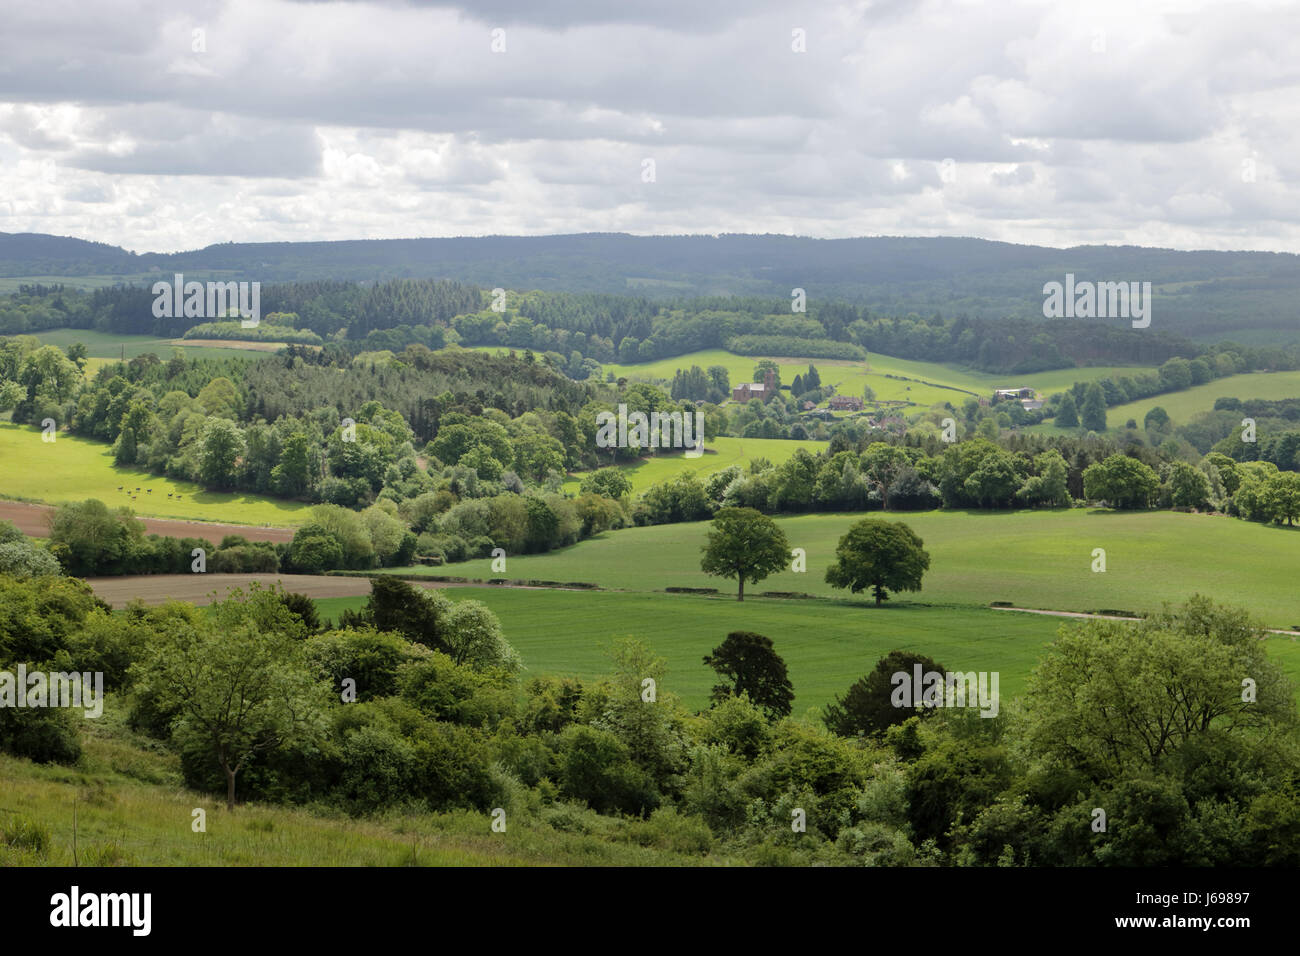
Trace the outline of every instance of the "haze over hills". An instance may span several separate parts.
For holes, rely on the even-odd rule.
[[[1082,281],[1151,281],[1155,292],[1155,326],[1200,340],[1236,339],[1249,344],[1294,340],[1300,332],[1300,258],[1290,253],[1187,251],[1126,246],[1082,246],[1060,249],[967,238],[878,237],[826,239],[776,235],[635,236],[621,233],[220,244],[182,253],[135,253],[104,243],[48,235],[0,233],[0,277],[63,277],[73,284],[84,276],[119,277],[125,282],[145,282],[152,273],[185,272],[197,278],[217,272],[268,282],[329,278],[359,280],[405,277],[443,277],[490,287],[638,294],[653,298],[699,295],[787,295],[798,286],[814,297],[852,302],[880,314],[941,313],[947,316],[1042,318],[1043,284],[1073,273]]]

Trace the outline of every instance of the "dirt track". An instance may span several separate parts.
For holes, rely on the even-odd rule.
[[[1058,611],[1017,607],[995,606],[993,610],[1017,612],[1078,619],[1097,619],[1106,620],[1137,621],[1142,619],[1135,617],[1078,612]],[[1300,637],[1300,630],[1279,629],[1265,628],[1268,633]]]
[[[251,541],[290,542],[295,534],[293,529],[224,524],[184,520],[141,517],[147,533],[175,537],[197,537],[209,539],[215,546],[227,535],[240,534]],[[55,509],[50,506],[18,502],[0,501],[0,519],[12,521],[25,535],[44,538],[49,535],[47,517]]]

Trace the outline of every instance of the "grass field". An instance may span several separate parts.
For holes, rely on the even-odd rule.
[[[1075,381],[1088,381],[1150,369],[1123,367],[1092,367],[1058,370],[1016,376],[996,375],[954,365],[910,360],[872,353],[865,362],[819,359],[777,357],[772,359],[780,366],[783,384],[790,384],[796,374],[805,373],[809,362],[815,365],[824,384],[833,384],[841,394],[860,396],[869,384],[879,400],[910,401],[924,407],[946,401],[958,407],[971,393],[988,397],[998,387],[1029,386],[1045,393],[1063,390]],[[697,365],[705,369],[713,365],[726,366],[732,386],[753,380],[754,366],[762,357],[741,356],[721,349],[711,349],[646,363],[623,365],[615,363],[602,365],[602,373],[612,372],[616,376],[650,381],[671,380],[676,370]],[[501,347],[477,346],[480,351],[505,352],[510,350]],[[902,376],[919,381],[901,381],[888,375]]]
[[[999,672],[1001,700],[1008,701],[1022,693],[1027,677],[1061,627],[1077,626],[1074,619],[999,611],[984,607],[904,603],[876,608],[862,602],[825,599],[774,599],[750,597],[740,604],[731,596],[481,588],[444,589],[448,598],[480,600],[498,615],[508,639],[523,657],[528,675],[562,674],[587,680],[609,672],[608,648],[615,639],[634,635],[668,661],[668,674],[661,688],[676,693],[690,709],[706,709],[715,674],[701,660],[732,630],[751,630],[768,636],[787,664],[795,695],[794,714],[825,706],[892,649],[921,651],[951,670]],[[1293,679],[1300,683],[1300,643],[1285,636],[1270,637],[1270,650]],[[323,617],[337,619],[342,610],[362,607],[365,597],[320,599],[316,603]]]
[[[1300,626],[1300,594],[1294,585],[1300,561],[1300,528],[1271,527],[1227,517],[1166,512],[1124,513],[1073,509],[1057,511],[897,513],[886,519],[905,522],[923,538],[932,561],[921,592],[899,596],[896,600],[979,605],[1001,600],[1028,607],[1076,611],[1158,609],[1162,601],[1180,601],[1197,591],[1217,600],[1247,606],[1272,627]],[[709,523],[662,525],[609,532],[566,549],[545,554],[508,557],[509,578],[591,582],[609,588],[650,591],[670,586],[715,587],[734,593],[735,582],[707,577],[698,566]],[[823,579],[839,538],[861,514],[800,516],[778,519],[791,546],[807,551],[807,572],[784,571],[748,589],[839,595]],[[409,571],[493,578],[488,559]],[[1091,572],[1093,548],[1106,550],[1107,572]]]
[[[61,432],[53,443],[43,442],[39,430],[0,422],[0,497],[54,504],[97,497],[111,507],[130,506],[138,515],[254,525],[293,526],[304,524],[308,517],[307,504],[247,494],[206,492],[193,483],[168,479],[140,470],[115,467],[110,446]],[[141,492],[133,501],[117,486],[152,488],[152,493]]]
[[[886,374],[906,376],[981,394],[996,386],[990,385],[985,390],[983,381],[970,373],[937,365],[871,355],[866,362],[819,359],[773,358],[781,368],[782,384],[789,385],[797,374],[805,373],[810,362],[816,367],[824,384],[834,385],[840,394],[861,396],[865,386],[870,385],[878,399],[911,401],[924,406],[947,401],[957,405],[966,397],[965,391],[938,388],[915,381],[903,381],[887,378]],[[714,349],[643,364],[627,365],[611,364],[602,366],[602,371],[633,380],[671,380],[676,370],[697,365],[705,369],[714,365],[726,366],[732,386],[753,380],[754,365],[761,359]]]
[[[191,358],[196,356],[249,359],[262,357],[256,352],[237,347],[197,345],[175,345],[172,339],[151,336],[108,333],[90,329],[59,328],[34,333],[42,342],[63,348],[78,342],[86,346],[88,356],[92,361],[88,363],[87,370],[90,374],[111,360],[129,360],[145,353],[153,353],[166,361],[176,349]]]
[[[999,387],[1028,386],[1044,392],[1060,390],[1077,380],[1090,381],[1116,374],[1132,374],[1135,369],[1108,367],[1066,369],[1021,376],[996,375],[953,365],[910,360],[872,353],[865,363],[810,359],[774,358],[782,368],[782,381],[786,384],[805,371],[810,361],[815,365],[824,383],[835,384],[842,394],[861,395],[864,386],[870,385],[879,399],[912,401],[921,405],[948,402],[958,405],[967,397],[962,391],[986,396]],[[629,378],[671,379],[677,369],[698,365],[702,368],[717,364],[727,367],[733,385],[750,380],[758,358],[737,355],[721,350],[707,350],[659,361],[634,365],[606,365],[601,368]],[[888,375],[902,376],[951,388],[937,388],[914,381],[891,379]]]
[[[698,458],[687,458],[681,451],[665,454],[620,467],[633,486],[632,495],[640,494],[652,485],[666,480],[688,471],[704,476],[736,464],[745,467],[755,458],[763,457],[778,465],[792,457],[797,449],[802,448],[812,455],[824,449],[826,443],[780,439],[745,439],[730,437],[719,437],[706,444],[705,453]],[[578,493],[583,473],[577,473],[563,484],[565,492]]]
[[[893,649],[921,651],[951,669],[1000,671],[1000,693],[1007,699],[1019,693],[1045,645],[1053,639],[1064,620],[1040,615],[1015,614],[974,607],[931,607],[908,603],[879,610],[846,601],[748,598],[739,604],[734,597],[484,588],[450,588],[441,592],[454,599],[473,598],[489,606],[500,618],[505,633],[532,674],[566,674],[589,680],[611,670],[606,652],[616,638],[636,636],[668,661],[668,673],[659,690],[675,692],[690,709],[705,709],[716,674],[701,661],[732,630],[750,630],[769,636],[787,664],[795,694],[794,714],[821,707],[872,668],[878,659]],[[335,598],[316,601],[323,616],[335,619],[343,608],[359,608],[366,598]]]
[[[1201,413],[1213,410],[1215,400],[1222,397],[1275,400],[1300,397],[1300,370],[1268,373],[1249,373],[1227,377],[1180,391],[1168,393],[1112,407],[1107,409],[1107,425],[1110,432],[1123,431],[1127,419],[1134,419],[1141,429],[1146,415],[1155,406],[1163,407],[1175,424],[1185,424]],[[1025,429],[1031,431],[1060,434],[1075,433],[1078,429],[1060,429],[1050,422]]]
[[[21,286],[36,284],[48,286],[60,285],[74,289],[89,290],[123,284],[133,284],[156,280],[157,274],[140,273],[132,275],[97,275],[0,277],[0,294],[18,292]]]
[[[1164,408],[1174,422],[1180,424],[1186,423],[1200,413],[1212,410],[1216,399],[1223,397],[1235,397],[1241,399],[1263,399],[1274,400],[1300,397],[1300,370],[1268,373],[1251,373],[1226,377],[1195,387],[1113,407],[1107,410],[1107,425],[1112,428],[1123,428],[1126,420],[1133,417],[1141,427],[1147,411],[1156,406]]]

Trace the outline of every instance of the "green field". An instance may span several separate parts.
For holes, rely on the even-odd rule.
[[[796,375],[806,372],[809,362],[815,365],[824,384],[834,385],[840,394],[860,396],[869,384],[879,400],[909,401],[925,406],[945,402],[960,404],[970,391],[980,395],[996,386],[988,384],[976,374],[936,364],[915,362],[872,354],[866,362],[820,359],[773,358],[781,368],[782,384],[789,385]],[[657,361],[632,365],[611,364],[602,366],[602,371],[633,380],[671,380],[676,370],[697,365],[705,369],[714,365],[726,366],[732,386],[753,380],[754,365],[761,359],[713,349]],[[950,385],[963,391],[939,388],[916,381],[903,381],[887,378],[887,374],[898,375],[942,385]]]
[[[1020,375],[997,375],[974,370],[957,365],[909,360],[873,353],[864,362],[837,360],[778,357],[772,358],[782,369],[782,382],[787,385],[811,363],[815,365],[824,384],[834,384],[840,394],[860,396],[868,384],[880,400],[912,402],[924,407],[945,402],[958,406],[971,394],[988,397],[996,387],[1032,387],[1046,394],[1064,389],[1075,381],[1090,381],[1152,369],[1125,367],[1083,367]],[[753,380],[754,367],[761,357],[742,356],[720,349],[711,349],[646,363],[626,365],[614,363],[602,365],[602,372],[632,380],[671,381],[675,371],[697,365],[704,369],[714,365],[726,366],[732,386]],[[508,352],[504,347],[476,346],[479,351]],[[905,377],[914,381],[902,381],[889,375]]]
[[[701,661],[732,630],[750,630],[769,636],[787,664],[795,695],[795,715],[826,705],[892,649],[922,652],[951,670],[999,672],[1002,699],[1008,701],[1021,693],[1029,674],[1061,627],[1075,627],[1074,619],[1000,611],[984,607],[904,603],[878,608],[852,600],[747,598],[743,604],[728,596],[460,587],[443,592],[455,600],[470,598],[483,602],[497,614],[509,641],[520,652],[528,669],[525,675],[562,674],[589,680],[610,671],[607,650],[615,639],[634,635],[669,662],[664,689],[679,695],[690,709],[706,709],[715,674]],[[1300,643],[1285,636],[1270,637],[1270,649],[1291,677],[1300,683]],[[358,597],[317,600],[322,617],[336,619],[344,608],[357,610],[367,599]]]
[[[755,458],[766,458],[774,464],[780,464],[790,459],[798,449],[802,448],[811,454],[817,454],[825,448],[825,442],[778,439],[745,439],[730,437],[719,437],[707,443],[703,456],[692,459],[679,452],[664,454],[619,467],[632,483],[634,495],[640,494],[652,485],[669,479],[688,471],[697,473],[702,477],[735,464],[745,467]],[[578,493],[583,473],[576,473],[563,484],[563,490],[568,493]]]
[[[113,463],[111,446],[61,432],[53,443],[43,442],[40,430],[0,422],[0,497],[54,504],[97,497],[111,507],[130,506],[139,516],[196,520],[226,523],[290,527],[302,524],[308,519],[308,504],[248,494],[207,492],[190,482],[172,480],[137,469],[118,468]],[[134,501],[117,486],[151,488],[151,494],[142,490]]]
[[[668,661],[667,677],[659,690],[675,692],[692,709],[705,709],[716,674],[701,661],[732,630],[750,630],[769,636],[785,661],[796,694],[794,714],[825,705],[893,649],[922,651],[950,669],[1000,672],[1000,692],[1007,700],[1019,693],[1029,672],[1064,621],[1040,615],[1015,614],[974,607],[936,607],[902,604],[879,611],[856,603],[832,600],[787,600],[751,598],[740,604],[733,597],[483,588],[452,588],[444,592],[454,599],[474,598],[497,613],[508,639],[522,656],[530,674],[566,674],[588,680],[610,671],[607,650],[615,639],[635,635]],[[317,600],[322,615],[335,619],[343,608],[360,608],[364,597]]]
[[[157,279],[157,274],[140,273],[132,275],[72,275],[50,276],[45,275],[27,276],[0,277],[0,294],[17,293],[21,286],[37,284],[47,286],[62,285],[70,289],[90,290],[122,284],[136,284]]]
[[[1120,610],[1149,611],[1199,591],[1223,602],[1247,606],[1273,628],[1300,625],[1300,594],[1294,585],[1300,561],[1300,528],[1271,527],[1227,517],[1163,512],[1126,513],[1074,509],[1058,511],[890,513],[886,519],[905,522],[923,538],[932,562],[921,593],[900,596],[898,600],[973,605],[1004,601],[1027,607],[1075,611]],[[706,577],[698,566],[709,523],[663,525],[608,532],[561,551],[508,557],[507,578],[590,582],[606,587],[648,592],[669,586],[716,587],[734,593],[734,582]],[[798,516],[778,519],[791,545],[807,552],[807,572],[785,571],[747,589],[838,595],[823,579],[838,539],[861,514]],[[489,559],[408,571],[493,578]],[[1093,548],[1106,550],[1107,572],[1091,572]]]
[[[92,373],[110,360],[129,360],[145,353],[152,353],[166,361],[177,349],[189,358],[197,356],[248,359],[264,357],[266,353],[234,348],[199,346],[190,345],[184,346],[173,345],[171,339],[152,336],[106,333],[91,329],[58,328],[32,333],[44,343],[64,348],[78,342],[86,346],[88,357],[95,361],[88,363],[87,373]]]
[[[1184,424],[1200,413],[1212,410],[1216,399],[1226,397],[1275,400],[1300,397],[1300,370],[1268,373],[1252,373],[1230,376],[1184,390],[1156,396],[1107,409],[1107,427],[1122,429],[1127,419],[1134,418],[1141,428],[1147,411],[1156,406],[1163,407],[1175,423]]]
[[[1248,373],[1221,378],[1205,384],[1107,408],[1107,431],[1114,433],[1123,431],[1127,420],[1132,419],[1142,428],[1146,414],[1155,406],[1163,407],[1175,424],[1186,424],[1201,413],[1212,411],[1216,398],[1233,397],[1243,400],[1254,399],[1276,400],[1300,397],[1300,370],[1266,373]],[[1078,429],[1060,429],[1050,422],[1024,429],[1029,431],[1053,434],[1077,433]]]
[[[841,394],[861,395],[864,387],[869,384],[879,399],[911,401],[924,406],[947,401],[957,406],[971,393],[986,397],[999,387],[1031,387],[1046,393],[1064,388],[1077,380],[1090,381],[1116,374],[1132,374],[1135,369],[1110,367],[1076,368],[1021,375],[996,375],[953,365],[904,359],[872,353],[865,363],[814,359],[774,358],[782,368],[782,382],[788,385],[795,375],[805,371],[809,362],[815,365],[824,383],[835,385]],[[721,350],[707,350],[654,362],[631,365],[604,365],[601,370],[632,378],[670,380],[677,369],[698,366],[722,365],[727,368],[733,385],[750,380],[758,358],[737,355]],[[920,381],[901,381],[888,375],[902,376]]]

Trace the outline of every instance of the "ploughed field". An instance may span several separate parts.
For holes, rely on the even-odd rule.
[[[293,529],[260,527],[145,517],[140,519],[145,524],[146,533],[180,538],[199,537],[218,545],[226,535],[241,535],[251,541],[287,542],[293,539]],[[56,511],[52,506],[0,500],[0,520],[12,521],[22,533],[32,537],[47,537],[49,533],[48,519]]]

